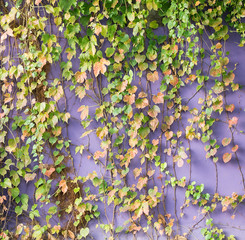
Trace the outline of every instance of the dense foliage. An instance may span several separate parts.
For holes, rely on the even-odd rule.
[[[245,196],[236,193],[226,196],[218,193],[218,179],[212,192],[207,192],[203,183],[194,181],[191,170],[193,143],[203,146],[206,152],[203,162],[211,161],[217,170],[217,164],[227,164],[231,161],[236,162],[244,189],[245,183],[238,155],[239,148],[233,135],[241,131],[236,127],[239,119],[235,112],[235,105],[227,100],[227,95],[240,90],[241,86],[234,80],[236,67],[229,63],[229,54],[225,49],[226,42],[233,31],[240,36],[240,43],[236,43],[242,49],[245,42],[245,23],[241,21],[245,14],[244,0],[135,0],[88,0],[84,1],[70,0],[0,0],[0,49],[1,58],[0,76],[1,98],[0,123],[0,239],[95,239],[93,229],[104,232],[100,239],[123,239],[127,236],[142,239],[173,239],[178,240],[191,239],[193,230],[203,221],[207,224],[200,231],[204,239],[235,239],[234,235],[226,236],[223,230],[215,225],[212,218],[213,212],[237,208],[244,200]],[[192,205],[202,214],[198,220],[193,220],[193,226],[186,229],[180,223]],[[226,137],[219,141],[213,130],[220,124],[225,124]],[[78,141],[74,141],[71,132],[74,127],[83,133]],[[182,193],[181,208],[177,203],[178,191]],[[183,167],[190,169],[183,175],[177,173]],[[194,94],[186,96],[187,89],[195,89]],[[89,165],[95,170],[86,174]],[[165,204],[171,201],[172,206]]]

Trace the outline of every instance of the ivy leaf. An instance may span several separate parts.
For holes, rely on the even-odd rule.
[[[106,53],[106,57],[108,57],[108,58],[112,56],[114,54],[115,50],[115,48],[107,48],[105,52]]]
[[[67,192],[68,188],[67,183],[66,185],[66,180],[62,179],[59,183],[59,188],[60,186],[61,190],[63,193],[64,194]]]
[[[133,172],[135,179],[141,174],[142,170],[142,168],[135,168],[133,171]]]
[[[76,111],[81,112],[80,118],[82,119],[80,120],[83,120],[88,117],[89,109],[89,108],[90,107],[83,105]]]
[[[156,118],[158,114],[159,112],[160,114],[160,108],[156,105],[155,105],[150,109],[148,111],[148,115],[152,117],[152,118]]]
[[[149,105],[149,102],[147,98],[142,98],[144,99],[137,99],[135,102],[136,108],[141,109],[142,109]]]
[[[170,140],[173,136],[173,131],[166,131],[165,134],[166,140]]]
[[[223,159],[224,163],[228,163],[231,159],[232,158],[232,154],[230,153],[226,153],[223,155]]]
[[[156,11],[158,10],[158,7],[156,3],[155,4],[155,0],[146,0],[146,5],[148,10],[151,11],[152,9]]]
[[[232,126],[237,124],[238,120],[238,118],[237,117],[233,117],[233,118],[229,120],[229,128],[233,127]]]
[[[148,178],[146,177],[140,177],[137,184],[137,189],[138,187],[139,191],[145,186],[143,185],[146,185],[148,181]]]
[[[148,80],[152,82],[154,82],[158,80],[159,78],[158,71],[154,71],[153,73],[148,73],[147,76],[147,80]]]
[[[177,76],[172,75],[170,80],[170,84],[173,86],[176,86],[177,85],[179,81]]]
[[[82,83],[86,80],[87,76],[86,72],[81,72],[77,71],[75,74],[75,78],[78,83]]]
[[[150,131],[150,128],[148,127],[141,127],[138,131],[140,136],[143,140],[145,138],[149,135]]]
[[[70,1],[66,0],[60,0],[59,3],[59,7],[60,5],[61,9],[65,11],[65,12],[69,10],[74,3],[76,3],[76,0],[68,0]]]
[[[19,188],[15,187],[17,188],[14,188],[10,189],[11,194],[13,198],[14,199],[19,196],[20,191]]]
[[[33,174],[26,173],[24,179],[25,177],[25,181],[28,183],[30,181],[34,180],[35,176],[36,178],[36,173],[31,173]]]
[[[238,149],[239,148],[238,145],[236,145],[232,148],[232,152],[236,152]]]
[[[55,170],[55,169],[56,168],[52,167],[48,170],[46,170],[45,175],[48,177],[50,177]]]
[[[15,212],[17,215],[17,216],[21,215],[23,211],[21,207],[20,206],[16,206],[15,208]]]
[[[152,119],[150,122],[149,120],[149,125],[152,131],[154,132],[158,126],[159,124],[159,120],[156,118]]]
[[[155,20],[151,22],[150,22],[149,26],[151,27],[149,28],[157,29],[159,25],[158,24],[156,20]]]
[[[95,63],[94,66],[94,74],[96,78],[100,73],[104,74],[106,71],[106,66],[109,66],[110,65],[110,61],[107,60],[103,58],[101,59],[100,60],[100,61]]]
[[[233,112],[235,108],[235,105],[233,104],[229,104],[231,105],[226,105],[225,107],[226,111]]]
[[[1,184],[2,187],[5,188],[12,188],[12,184],[10,179],[9,178],[5,178],[3,182]]]
[[[153,99],[153,101],[155,104],[164,103],[164,94],[160,92],[158,93],[156,94],[158,95],[154,95],[152,99]]]
[[[225,138],[222,140],[222,144],[224,147],[230,144],[231,140],[231,138]]]
[[[227,86],[231,83],[232,83],[235,77],[235,74],[233,72],[229,72],[227,75],[223,76],[223,80],[225,84],[225,86]]]
[[[87,228],[81,228],[79,236],[79,239],[84,238],[86,238],[88,235],[90,230],[88,229],[90,228],[85,227]]]

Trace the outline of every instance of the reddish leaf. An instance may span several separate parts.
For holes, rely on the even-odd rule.
[[[127,88],[128,93],[130,94],[134,94],[137,90],[137,86],[130,86],[130,84]]]
[[[97,128],[96,133],[96,135],[102,140],[106,135],[107,137],[108,132],[108,128],[106,127],[102,128],[101,127]]]
[[[232,148],[232,152],[236,152],[238,149],[239,148],[238,145],[236,145]]]
[[[226,105],[225,107],[226,111],[233,112],[235,108],[235,105],[233,104],[229,104],[231,105]]]
[[[71,239],[75,239],[75,234],[70,230],[68,230],[68,234]]]
[[[229,120],[229,128],[233,127],[232,126],[237,124],[238,120],[238,118],[237,117],[233,117],[233,118]]]
[[[162,73],[166,76],[170,75],[172,73],[171,69],[169,69],[165,71]]]
[[[63,193],[64,194],[67,192],[68,188],[66,182],[67,181],[63,179],[63,181],[62,179],[59,183],[59,188],[60,186],[61,190]]]
[[[177,76],[172,75],[171,80],[170,78],[170,83],[172,86],[176,86],[177,85],[179,81]]]
[[[55,170],[54,166],[53,168],[52,166],[49,170],[46,170],[45,175],[49,177],[50,177]]]
[[[226,153],[223,155],[223,159],[224,163],[228,163],[231,159],[232,158],[232,154],[230,153]]]
[[[222,145],[225,146],[229,145],[231,141],[231,138],[224,138],[222,141]]]

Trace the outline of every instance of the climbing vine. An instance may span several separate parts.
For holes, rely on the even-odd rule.
[[[127,236],[133,239],[172,239],[177,240],[196,239],[194,232],[198,231],[204,239],[236,239],[234,235],[229,235],[215,221],[213,215],[218,212],[232,212],[231,217],[235,218],[237,209],[245,202],[245,183],[236,135],[244,135],[239,125],[240,108],[230,98],[242,89],[234,75],[238,64],[230,61],[226,46],[232,33],[239,37],[238,47],[243,50],[245,42],[245,1],[189,0],[88,0],[84,1],[72,0],[0,0],[0,102],[0,239],[123,239]],[[232,163],[236,166],[243,190],[224,195],[219,190],[218,166],[230,167]],[[206,189],[193,172],[193,164],[212,164],[215,170],[215,181],[212,189]],[[192,208],[196,210],[191,225],[187,227],[183,223]],[[204,155],[195,157],[195,149],[197,145],[204,149]],[[221,126],[225,131],[225,137],[221,139],[215,132]]]

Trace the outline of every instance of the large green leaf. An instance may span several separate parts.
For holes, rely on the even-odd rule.
[[[71,6],[77,1],[75,0],[60,0],[59,2],[59,6],[60,6],[62,10],[67,11],[71,8]]]

